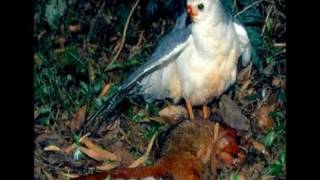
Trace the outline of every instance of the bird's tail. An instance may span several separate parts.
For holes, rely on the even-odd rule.
[[[101,113],[105,112],[108,116],[115,111],[116,107],[125,99],[126,95],[126,93],[122,91],[116,91],[108,97],[104,105],[97,110],[96,112],[87,119],[84,126],[81,130],[81,134],[85,134],[87,132],[89,127],[99,127],[102,122],[103,121],[99,122],[95,121],[96,117],[100,115]],[[92,129],[93,134],[95,130],[96,129]]]

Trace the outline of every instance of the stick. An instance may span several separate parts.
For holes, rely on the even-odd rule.
[[[246,7],[242,10],[237,13],[234,17],[237,17],[238,16],[252,7],[262,2],[263,1],[265,0],[259,0],[255,2]]]
[[[106,70],[107,70],[111,67],[112,63],[113,65],[114,63],[120,54],[121,51],[124,45],[127,29],[132,15],[138,4],[140,0],[137,0],[131,10],[128,16],[124,29],[122,36],[121,43],[117,52],[115,56],[111,62],[107,67]]]

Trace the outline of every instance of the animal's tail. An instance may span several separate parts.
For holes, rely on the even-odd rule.
[[[102,173],[91,175],[80,176],[80,177],[73,179],[76,180],[103,180],[107,178],[109,176],[112,178],[117,178],[128,179],[137,178],[154,177],[158,178],[163,177],[167,174],[166,169],[161,166],[154,165],[156,166],[145,167],[127,168],[121,169],[117,169],[109,173]]]

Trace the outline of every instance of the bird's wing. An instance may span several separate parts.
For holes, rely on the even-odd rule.
[[[157,46],[156,47],[154,52],[148,60],[140,67],[131,74],[128,79],[125,80],[121,85],[118,90],[122,91],[134,84],[140,79],[145,76],[169,63],[174,60],[176,56],[180,54],[189,44],[191,39],[191,31],[189,27],[186,27],[186,22],[187,14],[183,13],[177,20],[175,26],[170,33],[161,38]]]
[[[251,44],[249,38],[247,34],[247,32],[243,26],[236,22],[234,22],[233,25],[234,25],[237,36],[240,43],[240,51],[242,66],[247,66],[251,58],[251,53],[252,49]]]
[[[120,103],[133,86],[143,77],[160,68],[175,59],[175,57],[181,53],[183,49],[187,47],[190,42],[191,36],[191,32],[190,28],[186,26],[187,13],[186,15],[185,11],[181,16],[178,17],[175,26],[168,34],[161,38],[153,53],[146,63],[133,72],[118,88],[116,92],[110,95],[103,106],[87,120],[87,124],[91,124],[94,119],[104,111],[112,112],[116,105]]]

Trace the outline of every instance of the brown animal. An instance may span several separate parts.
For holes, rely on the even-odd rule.
[[[229,153],[236,153],[238,149],[234,149],[234,143],[231,143],[231,151],[224,144],[219,145],[219,142],[215,143],[217,137],[217,125],[213,122],[206,120],[197,120],[195,121],[185,120],[172,130],[165,138],[166,140],[162,146],[162,149],[160,153],[160,158],[154,165],[147,167],[128,168],[122,169],[117,169],[109,173],[102,173],[94,175],[88,175],[75,178],[79,180],[102,180],[110,175],[113,178],[118,178],[127,179],[136,178],[155,177],[153,178],[168,177],[177,180],[200,180],[205,169],[212,159],[217,151],[221,152],[225,150]],[[233,138],[234,134],[229,131],[224,131],[224,137]],[[219,146],[219,150],[215,149],[216,145]]]

